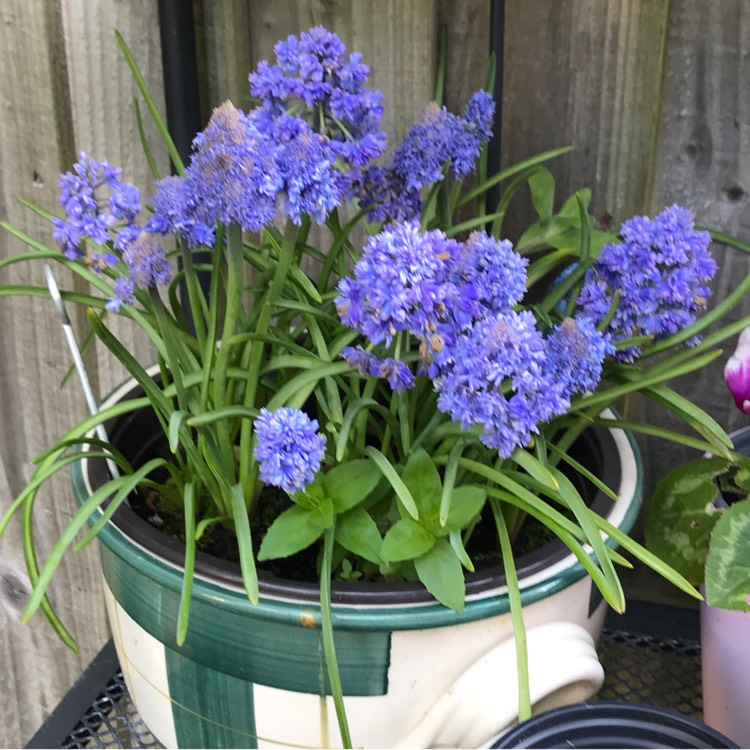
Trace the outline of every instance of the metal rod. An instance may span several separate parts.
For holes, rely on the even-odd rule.
[[[99,411],[98,404],[90,382],[83,358],[79,347],[57,283],[50,265],[45,263],[44,270],[51,297],[61,322],[62,326],[82,387],[89,411],[93,415],[97,415]],[[97,436],[104,442],[109,443],[108,435],[105,427],[101,423],[96,426]],[[107,463],[110,473],[113,478],[120,476],[117,466],[111,459],[107,459]]]

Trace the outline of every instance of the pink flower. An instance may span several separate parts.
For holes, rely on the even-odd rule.
[[[728,360],[724,372],[725,380],[733,396],[736,406],[746,414],[750,414],[750,326],[743,330],[738,340],[737,346],[733,356]]]

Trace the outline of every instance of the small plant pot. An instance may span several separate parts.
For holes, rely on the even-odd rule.
[[[714,608],[703,602],[701,608],[702,674],[704,717],[707,723],[729,736],[742,747],[750,747],[750,712],[747,705],[750,700],[750,612],[737,611]],[[750,456],[750,427],[746,427],[730,434],[736,451],[744,456]]]
[[[491,747],[496,748],[727,748],[739,747],[733,741],[700,721],[679,712],[647,705],[613,701],[576,704],[544,712],[519,725],[503,736]]]

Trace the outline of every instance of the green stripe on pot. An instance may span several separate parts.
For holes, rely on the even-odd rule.
[[[179,748],[258,748],[256,731],[252,683],[231,676],[194,662],[171,649],[165,648],[166,662],[173,718]],[[195,710],[189,710],[184,706],[193,706]]]
[[[182,647],[176,646],[176,626],[180,595],[181,573],[162,564],[139,549],[123,542],[115,552],[105,545],[101,545],[101,557],[104,576],[116,600],[131,617],[152,636],[180,655],[240,679],[287,690],[317,694],[330,694],[321,639],[319,609],[288,605],[282,606],[282,617],[268,618],[267,607],[252,605],[242,593],[225,590],[202,581],[196,581],[190,611],[187,637]],[[336,649],[344,694],[355,696],[386,695],[390,650],[390,633],[339,628],[335,634]]]
[[[463,613],[456,613],[437,603],[394,607],[368,607],[334,606],[333,621],[337,630],[376,633],[386,636],[392,631],[420,629],[453,625],[509,612],[508,596],[480,596],[466,603]],[[319,607],[263,598],[257,605],[252,605],[242,593],[220,587],[204,581],[196,581],[191,608],[191,625],[189,630],[193,629],[193,615],[201,602],[210,604],[209,621],[216,616],[214,607],[218,606],[237,611],[241,610],[277,628],[283,623],[291,625],[295,634],[299,633],[299,623],[305,619],[315,628],[319,628]],[[137,548],[113,525],[109,524],[99,533],[98,540],[118,557],[128,560],[148,578],[168,587],[173,593],[170,600],[175,608],[182,581],[182,573],[148,553]],[[551,577],[522,589],[521,598],[524,605],[532,604],[571,585],[587,574],[583,566],[575,559],[570,565]],[[625,432],[636,465],[634,499],[618,527],[626,534],[631,530],[639,513],[643,481],[642,461],[633,436]],[[80,465],[76,463],[72,469],[74,491],[79,500],[87,496]],[[168,644],[173,643],[174,633],[163,632],[164,627],[151,629],[144,623],[144,628]],[[137,621],[135,601],[122,605]],[[611,547],[618,546],[612,539],[605,541]],[[619,502],[629,502],[632,498],[624,498]],[[355,644],[353,648],[360,648],[363,644]],[[381,648],[388,650],[384,641]]]

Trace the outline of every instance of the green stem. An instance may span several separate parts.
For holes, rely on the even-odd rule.
[[[178,403],[181,410],[188,411],[186,392],[183,385],[181,363],[177,343],[178,339],[173,334],[174,327],[170,323],[167,317],[167,312],[156,288],[150,286],[149,293],[152,302],[157,323],[166,352],[166,360],[176,390]]]
[[[525,624],[523,618],[521,598],[509,533],[507,527],[500,503],[497,499],[491,497],[490,501],[500,542],[507,585],[511,616],[516,647],[518,690],[518,718],[519,722],[529,719],[531,715],[531,705],[529,681],[528,655]]]
[[[297,233],[297,229],[294,224],[288,222],[279,251],[279,255],[273,279],[263,301],[256,324],[255,333],[258,338],[250,344],[251,348],[246,389],[243,405],[247,408],[254,408],[259,379],[259,375],[263,359],[264,346],[260,338],[268,332],[274,306],[281,293],[293,262]],[[254,496],[254,488],[256,471],[251,449],[252,433],[252,423],[248,420],[243,420],[240,436],[239,476],[246,500],[250,502]]]
[[[324,650],[330,685],[340,731],[344,748],[353,748],[346,714],[340,677],[336,656],[333,630],[331,600],[331,584],[332,562],[335,525],[325,530],[324,539],[324,547],[321,574],[320,592],[321,620]]]
[[[207,316],[206,301],[201,290],[193,264],[192,253],[183,240],[179,240],[185,280],[195,330],[200,349],[204,350],[206,334],[205,321]]]
[[[227,370],[231,349],[231,339],[236,330],[241,307],[243,249],[241,227],[237,224],[227,226],[227,273],[225,310],[221,342],[213,371],[214,379],[213,391],[214,397],[214,408],[218,409],[227,405]],[[225,469],[228,473],[225,479],[229,478],[229,484],[233,483],[234,473],[234,459],[229,422],[223,421],[216,426],[219,436],[219,444]]]

